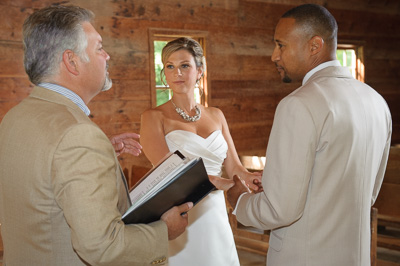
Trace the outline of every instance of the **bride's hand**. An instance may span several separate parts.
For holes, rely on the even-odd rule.
[[[235,183],[232,179],[229,179],[216,176],[209,175],[209,179],[212,184],[218,189],[226,191],[227,190],[231,188]]]
[[[262,176],[262,172],[255,172],[249,173],[251,172],[246,172],[241,175],[240,178],[245,181],[246,185],[254,192],[256,193],[264,191],[263,190],[263,189],[261,181]]]

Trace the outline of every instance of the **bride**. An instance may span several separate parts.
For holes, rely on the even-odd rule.
[[[202,157],[204,163],[211,181],[219,190],[212,192],[193,208],[189,213],[189,225],[185,233],[176,239],[169,242],[169,265],[201,265],[230,266],[239,265],[238,257],[233,236],[228,219],[223,190],[229,189],[234,183],[232,179],[234,175],[241,177],[251,189],[257,190],[261,175],[249,173],[240,162],[223,113],[217,108],[203,106],[195,102],[194,95],[195,86],[202,76],[205,66],[202,48],[195,40],[188,38],[180,38],[170,42],[163,48],[162,55],[163,69],[160,74],[164,73],[167,84],[173,92],[173,99],[158,107],[145,111],[141,118],[141,145],[146,156],[150,161],[154,165],[171,151],[179,150],[187,157]],[[230,179],[220,178],[222,165],[225,165],[226,172]]]

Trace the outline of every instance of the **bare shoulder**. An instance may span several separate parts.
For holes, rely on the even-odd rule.
[[[223,113],[219,108],[215,107],[204,107],[205,112],[212,117],[213,117],[219,121],[221,121],[219,122],[225,121],[225,117]]]
[[[155,108],[151,109],[148,109],[141,114],[142,118],[143,119],[160,118],[162,117],[162,111],[158,110]]]
[[[154,119],[158,120],[162,120],[163,116],[164,118],[165,108],[165,104],[164,104],[154,108],[148,109],[141,114],[142,119],[149,119],[154,120]]]

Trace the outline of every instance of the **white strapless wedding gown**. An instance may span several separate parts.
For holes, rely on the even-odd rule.
[[[179,265],[186,266],[234,266],[239,265],[239,261],[235,244],[228,218],[223,190],[218,190],[212,192],[207,196],[188,212],[189,216],[189,224],[185,232],[175,240],[169,242],[169,266]],[[191,132],[180,130],[176,130],[167,134],[165,138],[170,151],[179,150],[184,155],[189,158],[198,157],[202,157],[208,175],[221,176],[221,170],[228,148],[227,144],[220,130],[215,131],[205,139]]]

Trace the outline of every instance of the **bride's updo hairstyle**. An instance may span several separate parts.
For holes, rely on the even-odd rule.
[[[205,68],[205,60],[203,54],[203,50],[200,44],[196,41],[190,38],[186,37],[182,37],[177,39],[176,39],[167,43],[166,45],[162,50],[162,58],[163,68],[160,73],[161,77],[161,80],[163,80],[164,72],[165,65],[168,59],[173,53],[183,49],[184,50],[188,51],[194,58],[195,63],[197,68],[201,68],[204,74]]]

